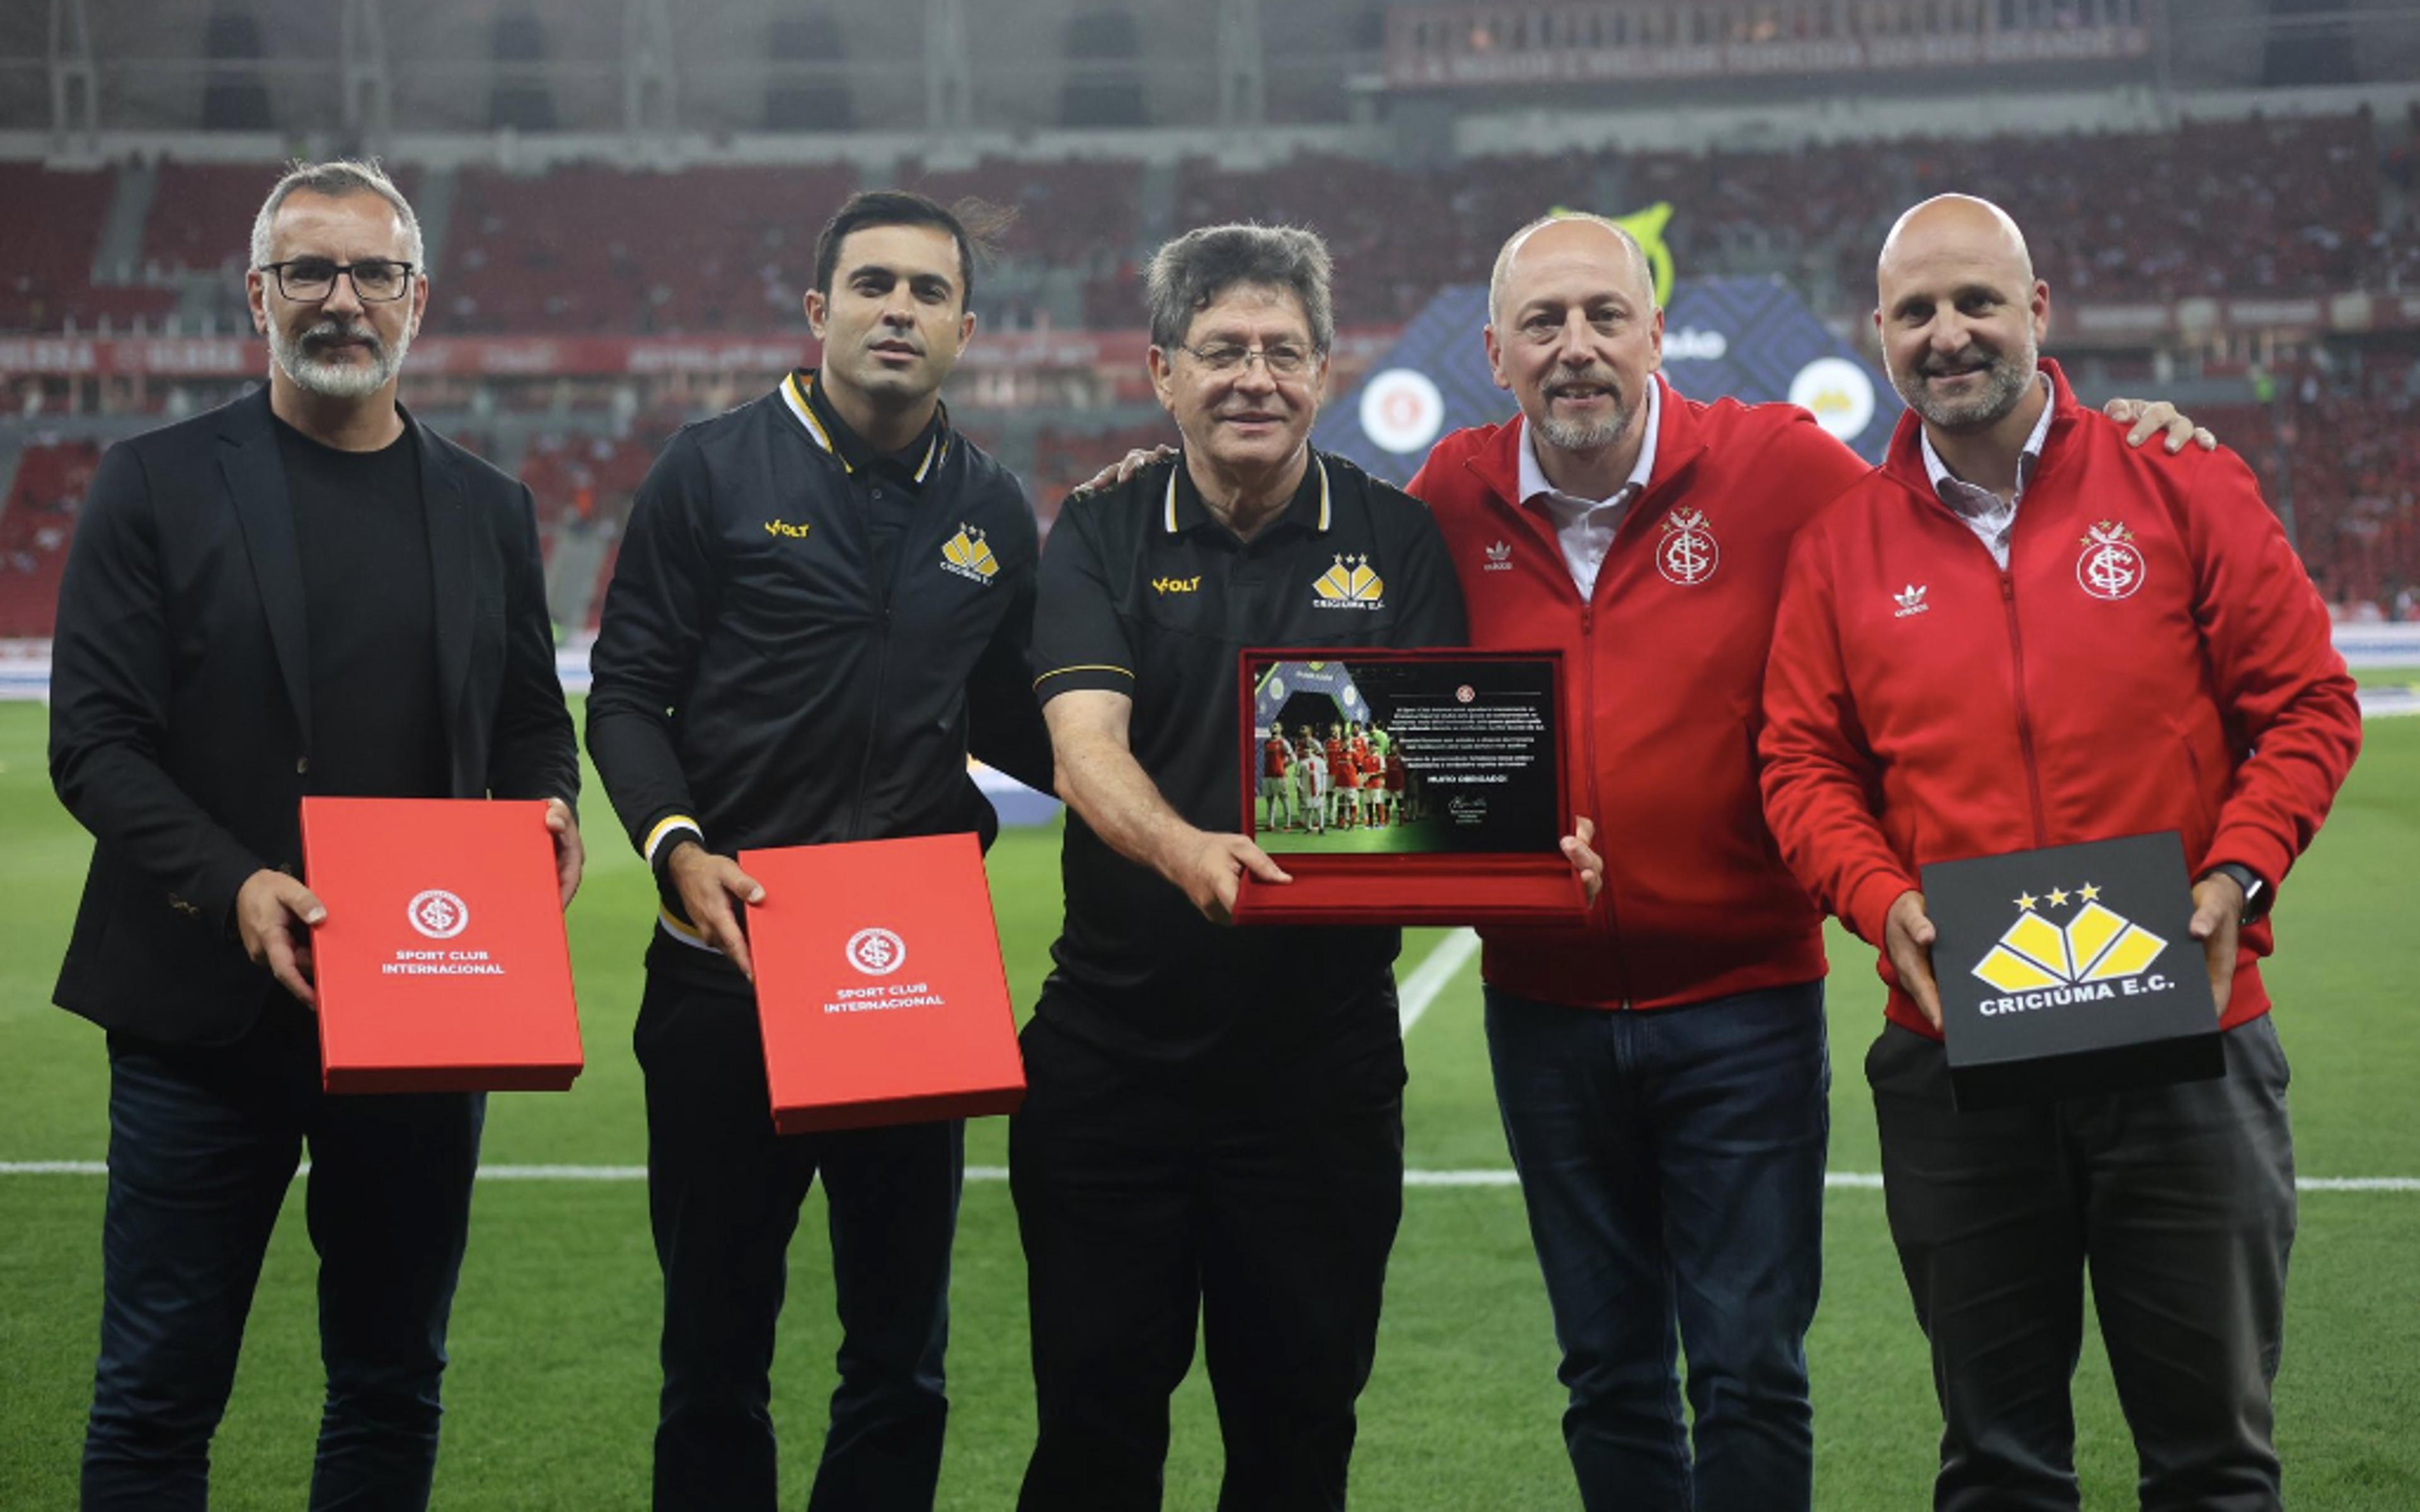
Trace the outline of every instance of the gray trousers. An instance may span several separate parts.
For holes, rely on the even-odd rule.
[[[2080,1351],[2086,1270],[2118,1396],[2136,1445],[2143,1508],[2262,1512],[2281,1506],[2279,1462],[2273,1443],[2271,1388],[2279,1362],[2288,1259],[2297,1219],[2286,1060],[2267,1015],[2226,1033],[2225,1079],[1986,1111],[1956,1112],[1941,1044],[1891,1025],[1866,1060],[1877,1109],[1889,1224],[1931,1355],[1945,1427],[1933,1505],[1942,1512],[2024,1512],[2078,1507],[2070,1383]]]

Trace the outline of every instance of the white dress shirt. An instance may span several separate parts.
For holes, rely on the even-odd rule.
[[[2054,404],[2047,402],[2024,445],[2017,468],[2016,484],[2009,498],[2003,500],[1994,492],[1968,483],[1951,473],[1933,447],[1928,432],[1920,431],[1922,458],[1937,496],[1983,541],[2003,571],[2008,567],[2014,517],[2025,487],[2038,466],[2052,418]],[[2055,396],[2048,375],[2037,374],[2042,389]]]
[[[1532,437],[1525,416],[1519,456],[1519,486],[1525,506],[1543,511],[1554,523],[1558,540],[1569,570],[1583,600],[1590,599],[1602,564],[1629,503],[1642,493],[1652,474],[1656,455],[1662,384],[1651,376],[1648,382],[1644,438],[1637,462],[1623,485],[1605,500],[1587,500],[1561,492],[1548,482],[1535,455]]]

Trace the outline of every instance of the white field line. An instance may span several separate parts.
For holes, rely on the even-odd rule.
[[[631,1182],[645,1180],[645,1167],[638,1165],[484,1165],[478,1171],[478,1180],[491,1181],[588,1182]],[[1499,1167],[1405,1171],[1405,1186],[1437,1188],[1517,1186],[1515,1172]],[[2296,1187],[2305,1193],[2328,1192],[2420,1194],[2420,1178],[2402,1177],[2299,1178]],[[46,1176],[97,1177],[106,1174],[105,1163],[90,1161],[0,1162],[0,1177]],[[1879,1173],[1835,1171],[1825,1175],[1826,1188],[1881,1190],[1884,1180]],[[968,1166],[966,1179],[978,1182],[1004,1182],[1009,1177],[1005,1166]],[[309,1164],[304,1162],[296,1172],[298,1178],[308,1173]]]
[[[1398,991],[1401,1029],[1407,1034],[1453,979],[1480,949],[1480,938],[1469,928],[1459,928],[1442,937],[1409,976],[1404,979]]]

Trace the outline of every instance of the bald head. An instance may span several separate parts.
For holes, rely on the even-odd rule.
[[[2015,283],[2029,286],[2035,280],[2029,251],[2020,227],[2005,210],[1989,201],[1964,194],[1947,193],[1923,201],[1901,215],[1885,239],[1878,262],[1878,278],[1887,279],[1895,264],[1939,255],[1946,251],[1966,257],[2000,260],[2011,270]]]
[[[1562,213],[1541,218],[1521,228],[1504,243],[1494,265],[1489,285],[1489,319],[1501,321],[1517,277],[1532,264],[1613,259],[1622,268],[1618,279],[1642,310],[1656,309],[1653,270],[1644,248],[1631,233],[1608,218],[1588,213]]]

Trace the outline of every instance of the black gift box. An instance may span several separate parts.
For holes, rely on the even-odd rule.
[[[1932,952],[1955,1102],[1963,1110],[2223,1076],[2226,1071],[2217,1018],[2201,945],[2188,934],[2193,907],[2180,838],[2166,832],[1925,866],[1920,875],[1927,907],[1938,933]]]

